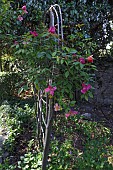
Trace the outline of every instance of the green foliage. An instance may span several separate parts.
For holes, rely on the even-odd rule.
[[[112,23],[112,5],[113,5],[112,1],[95,1],[91,0],[91,1],[86,0],[86,1],[82,0],[80,1],[76,0],[76,1],[69,0],[63,1],[65,0],[58,0],[49,1],[51,0],[46,0],[46,4],[45,6],[45,1],[38,1],[34,0],[33,2],[29,2],[29,0],[25,1],[21,0],[16,2],[14,1],[2,1],[0,5],[1,5],[1,8],[0,13],[1,11],[0,23],[1,27],[0,32],[0,36],[2,40],[3,45],[0,47],[5,47],[1,49],[8,52],[7,53],[12,51],[13,50],[9,50],[9,47],[12,42],[16,41],[16,36],[15,36],[15,40],[12,35],[21,35],[22,35],[25,31],[26,33],[33,29],[36,30],[37,28],[37,22],[40,26],[41,21],[43,21],[43,17],[45,13],[45,11],[51,6],[49,5],[57,3],[61,6],[63,14],[63,19],[65,38],[66,39],[68,35],[74,35],[74,39],[73,44],[77,44],[78,38],[76,40],[75,34],[77,34],[81,40],[82,37],[89,41],[88,45],[91,50],[91,54],[93,51],[93,53],[98,54],[100,49],[106,49],[106,45],[112,41],[112,27],[110,23]],[[25,6],[25,3],[29,12],[29,13],[24,15],[24,21],[20,22],[17,19],[18,16],[21,15],[21,9],[24,4]],[[49,19],[50,18],[44,18],[48,23]],[[97,46],[91,46],[91,44],[97,44]],[[20,41],[22,41],[21,39],[20,37]],[[95,57],[97,57],[96,54]],[[10,5],[11,2],[11,7]]]
[[[5,142],[4,145],[5,150],[9,152],[10,153],[12,153],[15,149],[17,143],[17,139],[23,134],[26,134],[26,131],[30,131],[35,130],[35,126],[34,122],[35,122],[34,110],[27,105],[26,104],[23,110],[21,107],[16,106],[12,108],[7,104],[5,104],[0,107],[1,116],[0,114],[1,120],[1,122],[0,122],[4,129],[5,127],[7,132],[8,138]]]
[[[6,170],[15,170],[16,168],[29,170],[33,169],[37,169],[40,168],[42,161],[41,163],[42,156],[41,152],[38,152],[37,154],[37,149],[34,148],[32,151],[32,149],[35,145],[35,139],[32,139],[33,137],[35,138],[34,133],[36,129],[35,128],[35,119],[34,110],[27,105],[26,104],[23,110],[21,107],[16,106],[13,108],[9,107],[11,106],[7,104],[5,104],[0,107],[1,119],[0,120],[1,120],[0,124],[5,128],[7,128],[8,139],[5,141],[2,152],[6,152],[7,151],[9,153],[7,158],[5,158],[4,163],[0,165],[0,168]],[[26,146],[27,153],[23,156],[20,156],[20,161],[18,161],[18,165],[11,164],[10,155],[16,154],[15,153],[16,148],[18,148],[18,145],[21,145],[20,148],[25,146],[22,146],[22,143]],[[26,136],[30,135],[30,137],[25,141]],[[22,140],[20,144],[20,141],[17,140],[21,138],[21,141],[23,135],[23,141]],[[31,135],[30,133],[29,135],[29,131],[32,131]],[[24,143],[22,142],[26,142],[27,143]]]
[[[51,146],[51,151],[49,157],[49,161],[48,165],[49,164],[47,168],[49,170],[55,169],[55,170],[59,169],[60,170],[66,170],[71,168],[72,170],[72,166],[73,160],[71,153],[74,151],[75,153],[73,146],[72,145],[72,141],[68,140],[64,141],[64,143],[60,145],[60,144],[57,140],[53,140],[55,141],[52,141]]]
[[[7,72],[3,72],[1,73],[0,74],[0,101],[5,100],[9,98],[15,94],[13,93],[17,93],[17,91],[16,86],[15,86],[17,82],[21,80],[21,75],[18,73],[11,73]]]
[[[78,170],[78,169],[82,170],[86,170],[86,169],[90,170],[94,170],[98,169],[98,170],[102,169],[103,170],[108,169],[112,170],[112,166],[110,161],[108,160],[109,156],[113,157],[112,150],[113,149],[110,145],[110,138],[111,134],[109,129],[103,126],[96,122],[92,122],[84,120],[78,116],[79,117],[75,116],[67,119],[66,122],[62,117],[61,119],[63,123],[63,129],[59,129],[61,123],[60,121],[56,122],[56,138],[52,139],[51,150],[49,157],[49,165],[48,169],[58,169],[62,170],[65,169]],[[59,135],[60,133],[60,137],[59,139]]]
[[[32,5],[26,3],[26,6],[28,13],[23,13],[22,8],[22,4],[11,3],[11,8],[8,8],[5,14],[6,18],[9,12],[13,22],[8,23],[10,24],[9,32],[9,40],[11,41],[10,46],[12,43],[11,49],[11,53],[22,63],[21,66],[23,71],[22,73],[24,77],[28,82],[27,84],[31,83],[34,84],[38,91],[40,89],[44,90],[48,85],[48,80],[52,78],[53,86],[57,86],[57,90],[55,93],[55,102],[59,101],[59,103],[64,110],[71,105],[71,101],[74,101],[75,91],[77,90],[81,93],[80,91],[82,87],[83,82],[87,84],[93,83],[93,78],[92,74],[95,69],[94,65],[87,62],[87,58],[91,54],[93,50],[95,45],[92,41],[92,39],[84,37],[84,33],[80,30],[75,31],[74,34],[67,32],[68,34],[65,39],[63,49],[62,47],[56,48],[58,45],[58,35],[49,33],[42,19],[43,17],[43,9],[41,12],[40,7],[36,12],[36,8],[42,3],[40,3],[34,6],[35,7],[34,11],[35,15],[31,14]],[[85,95],[81,96],[87,100],[88,100],[88,96],[92,97],[92,93],[88,91]],[[34,36],[29,32],[35,30],[38,34],[38,36]],[[86,61],[86,63],[84,64],[80,62],[80,58],[84,58]],[[19,94],[26,88],[27,91],[26,85],[19,90]],[[23,18],[22,22],[16,18],[21,15]],[[63,99],[68,98],[68,103],[63,103]],[[35,20],[36,22],[40,21],[37,26],[33,21]],[[12,32],[12,27],[14,28],[15,32]],[[74,42],[76,38],[76,43]],[[34,19],[35,16],[38,16]]]
[[[33,153],[29,151],[29,152],[25,154],[25,155],[20,157],[20,161],[18,161],[18,168],[24,170],[36,170],[34,169],[38,170],[41,170],[42,160],[42,153],[41,152],[39,153],[35,151]]]
[[[66,46],[65,46],[59,50],[58,51],[55,47],[56,44],[55,39],[57,40],[56,34],[51,35],[53,34],[48,33],[46,28],[45,28],[42,23],[41,31],[38,27],[37,29],[39,32],[39,36],[33,38],[32,35],[28,34],[23,35],[23,37],[26,37],[26,42],[28,42],[29,43],[24,45],[20,43],[18,45],[14,45],[13,47],[15,52],[16,57],[17,57],[22,60],[23,60],[24,65],[24,69],[23,74],[25,79],[26,78],[27,79],[29,83],[34,83],[36,88],[44,90],[47,86],[47,80],[52,79],[53,85],[57,87],[57,89],[55,97],[56,101],[59,100],[59,104],[65,109],[69,104],[71,100],[74,100],[74,92],[77,90],[81,90],[83,82],[88,83],[93,82],[93,78],[92,74],[96,69],[94,65],[90,63],[87,62],[87,58],[90,54],[90,50],[89,53],[85,53],[85,51],[83,56],[79,48],[77,51],[76,48],[70,48]],[[83,64],[79,61],[81,57],[85,59],[85,64]],[[91,97],[91,93],[87,92],[85,96],[85,97],[88,101],[89,94]],[[69,102],[67,105],[63,101],[64,98],[68,98]],[[19,90],[21,91],[23,87]]]
[[[90,170],[91,168],[97,170],[103,169],[101,170],[107,169],[112,170],[113,166],[110,164],[109,164],[108,160],[108,156],[105,155],[108,155],[105,139],[104,138],[101,140],[92,140],[86,143],[85,145],[83,154],[80,155],[77,159],[77,163],[76,167],[79,169],[83,170],[87,169]]]
[[[0,164],[0,169],[3,170],[15,170],[16,166],[14,165],[9,165],[9,160],[7,158],[4,162],[4,164]]]
[[[68,170],[66,169],[76,170],[80,169],[81,170],[98,170],[102,169],[103,170],[107,169],[112,170],[113,166],[112,167],[113,148],[110,142],[112,136],[110,130],[99,123],[90,121],[87,121],[83,119],[78,115],[65,119],[63,116],[59,116],[59,118],[55,123],[54,121],[53,132],[51,138],[52,141],[50,145],[50,152],[48,158],[48,164],[47,169],[50,170],[54,169],[55,170]],[[5,104],[0,107],[1,117],[0,119],[2,124],[6,126],[9,133],[9,136],[5,143],[5,149],[9,151],[9,156],[5,159],[3,164],[0,165],[0,168],[6,170],[15,170],[16,168],[26,170],[37,169],[41,169],[42,159],[42,151],[38,148],[36,138],[35,140],[34,133],[35,128],[34,126],[35,122],[34,115],[34,111],[27,104],[24,109],[16,106],[12,108],[7,104]],[[22,135],[26,137],[25,135],[31,128],[32,130],[31,138],[28,139],[24,145],[26,145],[26,150],[25,154],[21,153],[18,163],[14,164],[10,162],[10,154],[13,155],[17,152],[16,147],[21,144],[22,147],[22,141],[18,143],[18,138],[20,139]],[[23,142],[25,139],[23,137]]]
[[[91,43],[97,44],[97,46],[91,47],[91,53],[95,53],[95,57],[99,57],[98,56],[100,52],[99,51],[101,48],[103,52],[104,50],[102,49],[106,49],[106,45],[112,41],[112,28],[110,24],[110,22],[112,22],[113,13],[112,12],[112,8],[113,2],[111,1],[102,1],[96,0],[98,1],[88,0],[78,0],[74,1],[70,0],[63,1],[65,0],[52,0],[54,1],[47,0],[46,7],[47,9],[52,4],[58,3],[61,6],[63,14],[64,21],[63,19],[64,27],[65,37],[72,34],[72,36],[76,34],[77,33],[81,39],[81,37],[83,37],[87,40],[91,38],[93,39],[88,43],[89,47]],[[76,36],[73,42],[75,45],[77,42],[77,41]],[[42,2],[42,6],[44,5]],[[92,50],[92,47],[93,48],[95,49]]]

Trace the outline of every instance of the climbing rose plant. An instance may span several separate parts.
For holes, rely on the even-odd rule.
[[[58,46],[57,41],[58,36],[57,35],[57,26],[53,27],[47,28],[42,21],[38,26],[32,29],[29,26],[29,29],[21,35],[15,36],[13,42],[12,46],[14,55],[18,60],[22,62],[24,79],[28,80],[27,86],[21,86],[19,93],[21,94],[23,90],[27,90],[29,88],[29,84],[33,84],[33,87],[38,91],[41,89],[46,96],[47,93],[49,97],[54,99],[54,109],[56,112],[59,111],[64,110],[66,114],[66,118],[75,115],[79,112],[70,109],[70,107],[74,107],[76,102],[75,95],[75,91],[79,91],[81,98],[85,98],[87,101],[89,96],[92,97],[93,77],[91,73],[95,70],[93,54],[92,56],[90,53],[85,53],[81,55],[81,51],[75,48],[71,48],[65,45],[62,48],[59,44],[59,48],[55,48]],[[26,5],[23,5],[19,11],[19,16],[15,17],[20,23],[27,19],[23,16],[29,14],[29,10],[28,10]],[[51,78],[52,83],[51,85],[48,83]],[[64,40],[64,44],[68,44],[65,42]],[[60,45],[62,40],[60,40]]]

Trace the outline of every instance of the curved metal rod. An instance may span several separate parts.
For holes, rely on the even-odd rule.
[[[59,24],[61,26],[61,38],[62,40],[65,38],[63,37],[63,19],[62,19],[62,12],[61,12],[61,9],[60,6],[58,4],[55,4],[55,5],[51,5],[51,7],[49,8],[50,11],[53,8],[54,10],[56,10],[55,14],[57,12],[57,16],[59,20],[59,17],[60,17],[60,23]],[[57,10],[55,9],[55,7],[58,7],[60,16],[58,14]],[[62,46],[63,46],[63,41],[62,41]],[[62,23],[60,24],[60,23]],[[58,35],[59,36],[59,35]]]
[[[58,37],[58,45],[59,43],[59,18],[58,13],[54,6],[53,5],[49,8],[50,12],[52,10],[54,10],[55,13],[57,18],[57,23],[58,31],[57,29]]]
[[[61,33],[62,41],[64,39],[63,34],[63,23],[62,14],[61,10],[60,5],[56,4],[52,6],[57,6],[59,9],[60,16],[61,28]]]

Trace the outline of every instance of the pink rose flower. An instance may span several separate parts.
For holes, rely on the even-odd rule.
[[[57,86],[53,87],[49,85],[45,90],[45,92],[49,92],[51,96],[52,95],[53,96],[54,95],[54,91],[56,91],[57,87],[55,87]]]
[[[25,4],[22,8],[22,9],[24,13],[28,13],[26,9],[26,5]]]
[[[69,112],[65,114],[65,117],[68,118],[69,116],[73,116],[79,113],[77,112],[79,111],[70,110]]]
[[[85,59],[83,58],[79,58],[79,62],[83,64],[85,64]]]
[[[37,35],[39,34],[35,31],[30,31],[30,35],[31,34],[35,37],[39,36]]]
[[[60,111],[61,109],[61,108],[58,104],[57,102],[54,106],[54,110],[56,111]]]
[[[88,57],[87,56],[87,60],[89,63],[93,63],[93,58],[94,60],[93,55],[92,55]]]
[[[90,88],[91,90],[91,85],[90,84],[86,85],[87,84],[82,83],[82,88],[81,93],[85,94]]]
[[[53,26],[51,26],[48,31],[50,33],[55,34],[55,27]]]
[[[20,14],[17,19],[20,21],[24,20],[23,19],[23,18]]]

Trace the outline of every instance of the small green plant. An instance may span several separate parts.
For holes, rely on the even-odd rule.
[[[10,165],[10,163],[9,159],[5,159],[4,163],[0,164],[0,170],[15,170],[16,169],[16,165]]]
[[[20,157],[20,161],[18,161],[18,165],[16,166],[20,169],[25,170],[41,170],[42,160],[42,153],[40,152],[35,151],[33,152],[29,151],[29,152],[25,154],[25,155]]]
[[[73,146],[72,143],[72,141],[67,139],[61,144],[59,143],[60,141],[59,142],[56,138],[53,142],[52,140],[51,147],[51,151],[49,157],[49,161],[47,169],[50,170],[55,169],[55,170],[59,169],[60,170],[64,170],[71,169],[73,165],[72,166],[73,162],[73,156],[72,156],[76,151]]]

